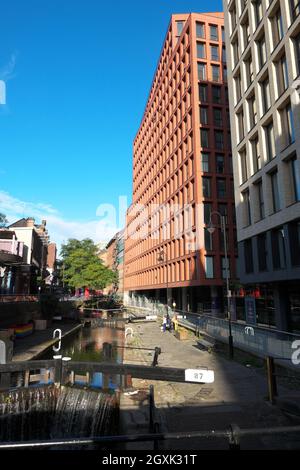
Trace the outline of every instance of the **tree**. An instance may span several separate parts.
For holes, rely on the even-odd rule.
[[[103,265],[103,263],[97,255],[97,247],[91,239],[85,239],[81,241],[74,239],[69,239],[67,243],[62,245],[61,252],[65,284],[74,288],[79,288],[102,289],[107,285],[114,282],[115,278],[115,273]]]
[[[8,225],[8,219],[7,221],[6,215],[5,215],[2,213],[0,213],[0,228],[2,228],[6,227],[7,223]]]

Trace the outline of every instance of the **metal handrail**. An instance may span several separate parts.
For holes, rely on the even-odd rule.
[[[237,425],[232,425],[226,430],[214,430],[200,431],[182,432],[176,433],[172,432],[168,433],[154,433],[135,435],[137,434],[129,435],[103,436],[95,437],[78,438],[43,440],[39,441],[17,442],[6,442],[0,443],[0,449],[18,449],[51,447],[74,446],[78,446],[105,443],[120,443],[156,441],[174,440],[200,438],[210,439],[225,438],[229,440],[229,444],[235,443],[236,447],[239,447],[240,438],[248,436],[268,435],[292,433],[300,433],[300,426],[275,427],[261,428],[250,428],[240,429]]]

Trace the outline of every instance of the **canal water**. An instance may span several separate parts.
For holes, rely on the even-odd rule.
[[[61,348],[59,352],[54,352],[52,347],[42,354],[38,359],[50,359],[55,355],[60,354],[64,357],[67,357],[74,361],[81,362],[105,362],[109,361],[120,364],[123,362],[124,344],[124,328],[121,322],[119,326],[113,327],[104,326],[92,327],[84,327],[62,340]],[[90,385],[91,387],[102,388],[112,391],[121,385],[121,377],[118,375],[110,375],[99,373],[94,373]],[[111,345],[112,356],[107,358],[106,351],[107,345]],[[74,383],[82,384],[79,380]]]

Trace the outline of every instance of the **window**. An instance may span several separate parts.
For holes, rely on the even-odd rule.
[[[242,193],[243,202],[244,226],[248,226],[251,225],[251,214],[250,197],[249,190],[247,190]]]
[[[215,131],[214,136],[215,134],[215,148],[221,150],[225,149],[224,148],[224,136],[223,131]]]
[[[207,198],[211,198],[211,178],[203,177],[202,177],[203,195],[203,197]]]
[[[293,187],[293,191],[294,201],[300,201],[300,181],[299,166],[296,155],[294,157],[289,160],[290,170],[291,174],[291,178]]]
[[[197,42],[197,58],[200,59],[204,59],[206,58],[205,45],[206,44]]]
[[[248,101],[249,119],[250,129],[252,129],[257,122],[257,112],[255,96],[253,95]]]
[[[281,269],[285,268],[286,264],[286,260],[285,239],[283,227],[281,227],[271,232],[272,248],[272,252],[273,268],[276,269]]]
[[[262,181],[260,181],[255,184],[257,192],[258,206],[259,220],[263,219],[265,216],[264,202],[263,191]]]
[[[292,21],[293,21],[297,18],[300,13],[300,4],[299,0],[289,0],[290,4],[290,8],[291,16]]]
[[[227,225],[228,221],[228,215],[227,204],[221,203],[219,204],[218,205],[218,211],[219,211],[221,215],[225,217],[225,222]]]
[[[243,150],[243,151],[239,153],[240,163],[240,180],[241,184],[242,184],[247,181],[248,177],[247,167],[246,150]]]
[[[291,262],[293,266],[299,266],[300,264],[300,221],[298,220],[299,221],[294,221],[288,224],[289,240],[291,258]]]
[[[200,130],[201,146],[207,148],[209,147],[209,133],[208,129],[202,129]]]
[[[210,203],[205,202],[204,205],[204,223],[208,225],[210,222],[210,217],[212,210],[212,204]]]
[[[262,0],[256,0],[253,4],[255,13],[256,26],[256,28],[262,19],[263,15],[262,3]]]
[[[222,199],[226,198],[226,181],[225,179],[217,178],[217,197]]]
[[[261,169],[261,161],[259,144],[258,137],[255,137],[254,139],[250,141],[252,158],[253,170],[254,173]]]
[[[208,123],[208,108],[206,107],[200,106],[200,123],[203,125],[207,125]]]
[[[233,32],[236,26],[237,22],[237,14],[235,4],[233,4],[232,9],[230,11],[231,28],[231,33]]]
[[[220,80],[220,67],[216,65],[212,65],[211,67],[212,71],[212,80],[216,82],[219,82]]]
[[[247,20],[242,24],[243,40],[243,49],[245,50],[249,43],[250,39],[250,32],[249,21],[247,17]]]
[[[213,112],[214,126],[218,127],[222,127],[223,123],[222,118],[222,109],[218,108],[213,108]]]
[[[205,27],[204,23],[196,22],[196,34],[197,38],[205,38]]]
[[[219,47],[214,45],[213,45],[210,46],[211,52],[211,60],[215,61],[219,61]]]
[[[227,274],[229,279],[230,277],[230,267],[229,258],[222,257],[221,259],[222,271],[222,278],[225,279],[227,278]]]
[[[284,148],[291,144],[295,141],[295,134],[294,121],[293,114],[290,102],[281,112],[281,116],[282,136],[282,144],[283,148]]]
[[[252,58],[251,56],[245,61],[246,77],[246,87],[248,88],[251,84],[253,81],[254,74],[253,73],[253,65]]]
[[[267,160],[269,161],[276,157],[275,142],[274,133],[273,122],[272,122],[264,128],[265,132],[266,149],[267,153]]]
[[[206,72],[206,64],[202,63],[198,63],[197,66],[198,64],[198,80],[206,80],[207,75]]]
[[[270,87],[269,78],[266,78],[261,84],[262,100],[263,110],[263,114],[264,114],[269,110],[271,106],[271,102]]]
[[[206,256],[205,259],[205,274],[207,279],[211,279],[214,278],[214,257],[210,256]]]
[[[240,55],[239,50],[239,46],[238,39],[237,39],[233,42],[232,47],[233,61],[234,67],[235,67],[239,60]]]
[[[220,154],[216,154],[216,172],[220,174],[224,173],[225,166],[224,159],[224,155]]]
[[[218,104],[222,103],[221,102],[221,87],[213,85],[212,88],[212,99],[213,103]]]
[[[287,89],[289,84],[288,75],[288,71],[286,57],[284,54],[280,59],[275,65],[276,69],[277,81],[277,96],[280,96]]]
[[[218,27],[214,25],[210,25],[210,39],[213,40],[218,41]]]
[[[202,102],[207,102],[207,85],[199,84],[199,101]]]
[[[212,235],[208,230],[207,228],[204,229],[205,239],[205,250],[207,251],[211,251],[213,248]]]
[[[267,261],[266,234],[264,233],[259,235],[258,234],[257,241],[258,263],[259,271],[266,271],[267,269]]]
[[[258,55],[259,62],[259,66],[261,69],[266,62],[267,58],[267,54],[265,37],[263,35],[262,39],[261,37],[257,43]]]
[[[223,66],[223,81],[226,82],[228,81],[227,68],[227,66]]]
[[[279,42],[280,42],[283,37],[284,34],[282,17],[280,8],[278,8],[278,9],[274,15],[271,19],[272,33],[273,43],[273,47],[274,49]]]
[[[240,101],[241,97],[241,76],[239,72],[235,77],[234,80],[235,85],[236,103],[238,103]]]
[[[222,41],[224,44],[225,40],[225,31],[224,27],[221,27]]]
[[[182,32],[184,25],[184,21],[178,21],[176,22],[177,26],[177,36],[180,36]]]
[[[252,239],[248,239],[244,241],[244,253],[245,269],[246,273],[252,273],[254,269],[253,264],[253,258],[252,243]]]
[[[226,48],[224,45],[222,48],[222,62],[225,63],[226,63]]]
[[[296,70],[297,76],[300,75],[300,32],[294,39],[294,44],[296,65]],[[299,10],[300,8],[300,1],[299,3]]]
[[[207,172],[211,171],[209,169],[209,153],[202,153],[202,159],[201,157],[202,165],[202,170],[203,172]]]
[[[241,111],[235,116],[237,116],[238,134],[239,141],[241,141],[244,137],[244,115],[243,111]]]
[[[273,211],[274,213],[279,211],[281,207],[280,200],[279,192],[278,179],[278,174],[277,170],[270,174],[271,181],[272,195]]]

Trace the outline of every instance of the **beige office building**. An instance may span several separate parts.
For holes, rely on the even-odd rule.
[[[299,103],[300,79],[300,4],[298,0],[224,0],[225,23],[233,160],[239,255],[239,276],[249,294],[256,291],[256,321],[285,330],[300,331],[300,107]]]

